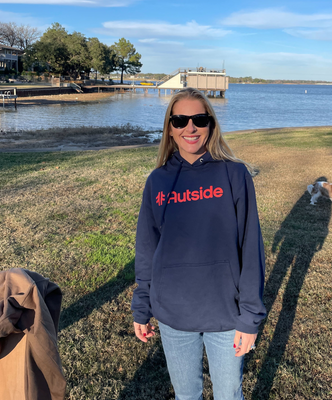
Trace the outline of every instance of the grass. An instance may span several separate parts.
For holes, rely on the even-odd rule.
[[[301,128],[282,128],[263,130],[251,131],[250,134],[245,133],[246,141],[248,140],[250,144],[254,145],[269,144],[275,147],[294,147],[298,149],[305,149],[315,147],[315,148],[326,147],[332,147],[332,131],[331,127]],[[241,134],[237,134],[227,135],[227,138],[233,138]]]
[[[37,271],[60,285],[64,295],[59,338],[59,348],[67,381],[67,400],[123,399],[174,399],[158,334],[146,345],[135,339],[129,303],[135,286],[133,273],[135,231],[144,183],[155,162],[157,148],[142,148],[114,152],[110,150],[94,152],[0,154],[0,271],[17,266]],[[264,131],[227,136],[227,140],[238,156],[258,166],[261,172],[254,179],[266,253],[266,286],[264,300],[269,313],[260,330],[256,351],[246,357],[243,386],[246,400],[276,399],[332,399],[331,320],[332,241],[329,233],[331,226],[331,201],[321,198],[315,207],[310,206],[306,186],[322,176],[332,181],[330,165],[331,128],[287,129],[283,132]],[[205,399],[212,400],[212,390],[205,359],[204,374],[206,382]]]

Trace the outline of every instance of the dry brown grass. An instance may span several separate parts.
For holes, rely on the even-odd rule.
[[[117,152],[108,151],[72,153],[2,154],[0,174],[0,252],[1,270],[13,267],[26,267],[48,276],[62,287],[64,296],[59,347],[68,384],[67,399],[122,399],[174,399],[158,335],[146,345],[136,340],[133,330],[130,304],[133,288],[133,264],[135,227],[145,179],[154,166],[157,149],[148,148]],[[309,145],[303,147],[297,134],[291,133],[292,139],[276,140],[274,135],[262,132],[252,135],[234,135],[229,138],[229,143],[238,156],[258,166],[261,172],[254,179],[265,247],[267,264],[265,302],[269,313],[261,328],[256,351],[246,358],[243,387],[246,399],[309,399],[332,399],[331,324],[332,239],[329,233],[331,226],[331,202],[321,198],[315,207],[309,205],[310,197],[305,186],[323,176],[332,181],[332,172],[330,168],[331,147],[326,145],[327,132],[309,135],[308,131],[303,131]],[[206,378],[205,399],[212,400],[212,392],[205,360],[204,373]]]

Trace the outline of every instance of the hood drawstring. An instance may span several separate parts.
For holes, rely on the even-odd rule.
[[[179,166],[174,180],[170,191],[169,194],[166,199],[166,203],[163,212],[161,222],[161,224],[159,228],[160,232],[161,232],[165,217],[166,210],[168,203],[168,198],[171,194],[176,184],[182,168],[183,162],[184,161],[180,160]]]

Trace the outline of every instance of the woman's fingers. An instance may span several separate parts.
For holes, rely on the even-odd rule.
[[[239,347],[241,338],[241,332],[237,331],[236,331],[234,339],[234,343],[233,347],[237,349]]]
[[[258,334],[249,334],[241,332],[236,331],[235,337],[234,340],[234,345],[237,344],[237,348],[236,346],[235,353],[235,357],[239,357],[249,352],[252,348],[252,346],[254,346],[257,335]],[[242,343],[238,345],[236,341],[240,336],[241,342]]]
[[[155,328],[149,323],[145,325],[134,322],[134,326],[135,334],[140,340],[146,343],[148,338],[149,338],[155,335],[155,331],[154,333],[153,331]]]
[[[146,335],[146,326],[144,325],[139,324],[135,322],[134,321],[134,326],[135,334],[140,340],[146,343],[147,342]]]
[[[146,337],[148,337],[146,338],[153,337],[155,334],[154,330],[156,328],[149,323],[145,326],[147,327],[147,333]]]

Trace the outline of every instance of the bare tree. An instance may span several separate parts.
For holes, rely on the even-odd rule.
[[[2,44],[7,45],[13,47],[17,44],[17,34],[19,27],[13,22],[9,22],[11,23],[0,23],[0,40]]]
[[[0,43],[13,47],[17,47],[24,50],[35,41],[40,37],[40,33],[37,28],[31,27],[28,25],[22,25],[18,26],[15,22],[4,23],[0,23]]]
[[[31,27],[28,25],[21,25],[18,29],[17,36],[17,40],[16,44],[20,49],[24,50],[40,37],[41,35],[40,30],[39,32],[37,28]]]

